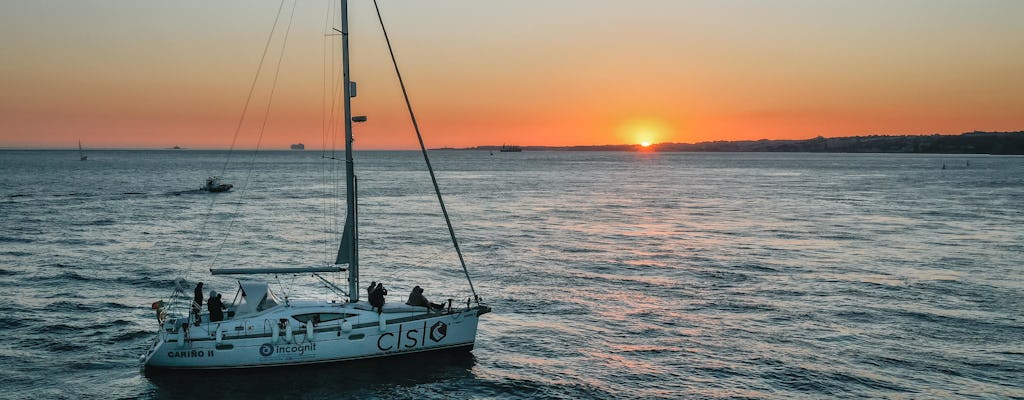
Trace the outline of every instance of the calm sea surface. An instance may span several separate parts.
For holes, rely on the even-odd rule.
[[[210,266],[313,266],[332,260],[337,244],[337,176],[316,151],[298,152],[235,153],[224,177],[237,188],[221,195],[196,191],[205,177],[221,171],[226,152],[169,151],[92,151],[84,163],[71,151],[0,151],[0,380],[0,398],[439,398],[1024,398],[1024,157],[936,155],[742,154],[538,152],[504,153],[436,151],[432,158],[478,292],[495,311],[482,317],[473,353],[321,367],[146,377],[137,360],[154,338],[156,323],[150,303],[171,294],[174,278],[206,282],[207,288],[234,294],[234,280],[208,275]],[[414,152],[358,152],[363,279],[382,281],[393,291],[388,301],[401,302],[413,285],[422,285],[431,299],[464,298],[469,294],[419,155]],[[278,292],[293,297],[325,297],[329,292],[305,277],[280,277]]]

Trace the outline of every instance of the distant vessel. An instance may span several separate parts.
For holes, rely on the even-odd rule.
[[[86,161],[87,159],[87,155],[84,153],[81,142],[79,139],[78,145],[80,157],[80,161]]]
[[[174,149],[176,150],[183,149],[180,146],[174,145],[176,146],[174,146],[170,149]]]
[[[520,146],[514,145],[503,145],[501,149],[500,148],[500,152],[522,152],[522,150]]]
[[[210,268],[212,275],[270,275],[279,283],[278,274],[313,275],[338,296],[336,300],[321,298],[304,300],[297,298],[298,293],[280,297],[271,290],[267,280],[240,279],[235,299],[222,317],[217,307],[217,316],[205,313],[198,307],[190,314],[188,305],[166,312],[162,301],[153,303],[159,325],[156,339],[141,360],[146,370],[159,369],[195,370],[307,365],[350,360],[392,357],[403,354],[450,350],[469,351],[474,347],[479,317],[492,309],[482,304],[473,287],[446,210],[410,105],[409,110],[430,176],[455,249],[473,295],[462,302],[449,299],[446,305],[430,303],[422,294],[422,288],[416,286],[405,305],[400,300],[385,303],[383,285],[373,282],[366,288],[370,302],[360,300],[359,269],[360,265],[356,181],[353,156],[352,123],[366,121],[365,116],[352,116],[350,103],[356,88],[349,75],[349,43],[348,0],[341,0],[341,29],[334,29],[341,35],[343,120],[345,139],[345,186],[347,213],[336,259],[332,265],[308,267],[274,267]],[[346,271],[342,264],[347,264],[348,288],[341,288],[318,273]],[[178,279],[173,298],[186,298],[187,290]],[[382,360],[381,364],[397,368],[413,367],[394,360]],[[214,176],[207,180],[208,187],[216,183]],[[195,292],[203,295],[201,285]]]
[[[292,144],[290,147],[291,150],[304,150],[305,147],[303,143],[298,143],[296,144]]]
[[[206,179],[205,185],[199,189],[210,192],[225,192],[230,190],[234,186],[231,184],[221,183],[218,176],[211,176]]]

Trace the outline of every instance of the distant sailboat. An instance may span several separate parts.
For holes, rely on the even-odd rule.
[[[80,157],[80,161],[86,161],[87,159],[87,155],[84,153],[81,142],[79,139],[78,145]]]

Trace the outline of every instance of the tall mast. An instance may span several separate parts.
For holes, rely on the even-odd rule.
[[[357,180],[355,175],[352,148],[353,143],[352,128],[351,98],[354,94],[354,84],[350,79],[349,49],[348,0],[340,0],[341,16],[342,59],[345,138],[345,147],[347,212],[343,236],[336,263],[348,262],[349,301],[353,303],[359,301],[358,233],[356,184]]]

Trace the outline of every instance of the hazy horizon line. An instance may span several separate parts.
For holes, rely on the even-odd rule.
[[[741,140],[723,140],[705,141],[689,143],[685,142],[671,142],[649,143],[651,147],[667,145],[690,145],[706,143],[733,142],[782,141],[798,141],[814,139],[820,137],[832,139],[878,136],[957,136],[969,133],[1013,133],[1024,132],[1024,130],[1014,131],[976,131],[953,133],[924,133],[914,134],[880,133],[840,136],[829,136],[819,135],[811,136],[801,139],[770,139],[766,138]],[[284,148],[234,148],[180,147],[175,146],[171,147],[87,147],[83,150],[94,151],[131,150],[182,150],[215,151],[305,151],[344,151],[344,148],[333,149],[315,148],[296,149]],[[562,148],[585,147],[613,147],[630,146],[641,147],[641,143],[599,144],[547,145],[519,145],[512,143],[499,144],[489,144],[458,147],[450,146],[432,147],[427,150],[459,150],[494,147],[498,148],[508,145],[513,145],[523,148]],[[63,147],[56,147],[36,146],[32,147],[0,146],[0,150],[79,150],[77,146]],[[420,149],[415,148],[376,148],[354,149],[356,151],[416,151]]]

